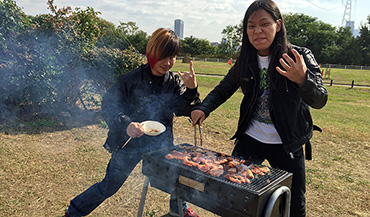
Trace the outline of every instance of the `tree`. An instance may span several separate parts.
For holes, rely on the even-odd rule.
[[[100,48],[96,47],[92,49],[87,53],[83,56],[84,63],[84,71],[89,72],[89,78],[93,82],[98,93],[102,95],[107,89],[111,87],[118,77],[128,72],[133,69],[138,67],[146,62],[146,59],[144,55],[140,55],[136,49],[132,46],[129,46],[129,48],[124,50],[113,48],[105,48],[107,47]]]
[[[336,46],[340,49],[332,56],[336,57],[330,62],[334,62],[344,64],[351,64],[360,65],[361,63],[361,54],[357,40],[354,37],[350,28],[349,27],[345,28],[344,27],[340,27],[337,31],[338,38],[336,42],[335,41]]]
[[[28,48],[27,53],[31,54],[31,58],[26,62],[23,73],[28,75],[27,83],[23,85],[24,91],[27,95],[27,105],[32,108],[30,113],[41,110],[45,113],[56,113],[73,109],[76,103],[81,97],[80,89],[83,84],[83,79],[89,75],[82,73],[81,56],[94,46],[100,33],[96,24],[98,12],[89,7],[85,10],[77,9],[73,12],[70,7],[64,7],[60,9],[53,5],[53,0],[49,0],[48,3],[51,14],[44,14],[31,18],[33,27],[29,30],[30,34],[27,40],[24,41]]]
[[[149,40],[149,38],[145,32],[141,30],[137,27],[135,22],[131,22],[123,23],[125,22],[120,22],[120,24],[117,28],[117,30],[122,32],[129,44],[136,48],[140,53],[145,54],[146,52],[146,46]]]
[[[34,17],[25,15],[13,0],[0,1],[0,25],[0,105],[1,113],[0,120],[13,114],[13,117],[19,114],[28,115],[39,113],[57,114],[62,111],[73,111],[76,107],[76,103],[79,99],[83,105],[82,94],[86,94],[87,85],[93,83],[95,79],[101,79],[95,83],[107,87],[103,84],[110,84],[115,77],[136,67],[144,58],[131,48],[125,51],[106,48],[99,50],[96,46],[100,40],[101,29],[113,27],[96,16],[100,14],[90,7],[84,10],[77,8],[74,12],[69,6],[59,9],[53,5],[53,0],[48,1],[49,8],[52,13],[38,15]],[[107,75],[104,81],[98,73]]]
[[[312,17],[302,14],[293,14],[289,13],[284,15],[285,25],[286,27],[288,40],[293,44],[306,47],[312,50],[315,55],[316,59],[320,62],[326,62],[329,57],[325,55],[322,51],[334,45],[335,41],[338,39],[338,35],[336,33],[336,29],[329,24],[317,20],[317,18]]]
[[[194,37],[194,36],[183,38],[185,39],[181,41],[181,51],[180,51],[182,55],[190,54],[191,56],[200,55],[212,55],[215,53],[215,49],[213,45],[211,45],[209,41],[205,39],[199,39]]]
[[[362,60],[362,64],[366,65],[370,65],[370,25],[370,14],[367,18],[367,24],[361,26],[360,29],[360,36],[358,37],[358,41],[361,51]]]
[[[122,31],[117,31],[116,26],[112,23],[104,19],[100,18],[97,22],[101,33],[98,38],[96,46],[100,48],[111,48],[126,49],[130,46],[128,42],[124,40],[126,38],[125,37]]]
[[[80,40],[82,45],[85,46],[91,47],[95,45],[100,34],[100,29],[98,25],[99,18],[96,16],[101,13],[100,12],[96,12],[93,8],[89,7],[86,8],[88,9],[83,10],[79,8],[76,8],[76,11],[73,12],[71,17],[73,25],[73,28],[75,32],[76,33],[75,38]],[[58,14],[54,12],[56,16]]]
[[[5,119],[15,119],[14,110],[19,110],[14,106],[24,101],[21,96],[22,92],[22,86],[23,80],[18,78],[23,77],[22,68],[24,67],[24,63],[32,57],[27,51],[27,45],[23,43],[20,43],[28,33],[27,31],[30,26],[30,20],[16,4],[13,0],[0,1],[0,76],[0,120]]]
[[[226,54],[230,57],[235,57],[235,56],[240,50],[242,37],[243,29],[243,22],[240,23],[240,24],[232,26],[233,25],[229,25],[224,29],[222,31],[223,36],[222,40],[222,44],[221,48],[220,53],[222,53]]]
[[[145,32],[141,30],[137,27],[135,22],[126,22],[128,23],[121,22],[117,27],[112,23],[103,19],[98,20],[98,25],[102,34],[99,36],[97,46],[101,48],[103,47],[112,48],[116,48],[122,50],[128,49],[131,45],[141,53],[144,54],[146,53],[146,46],[149,38]]]

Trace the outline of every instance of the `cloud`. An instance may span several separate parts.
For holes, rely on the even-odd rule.
[[[169,28],[174,29],[174,20],[179,18],[184,21],[184,36],[189,38],[192,34],[194,37],[207,39],[212,42],[221,40],[221,32],[226,26],[239,24],[243,18],[246,10],[253,0],[163,0],[159,1],[153,0],[102,0],[98,1],[84,0],[55,0],[54,3],[59,8],[66,6],[85,8],[89,6],[102,13],[100,17],[117,25],[121,22],[135,22],[139,29],[148,33],[149,35],[159,27]],[[344,6],[341,1],[335,0],[275,0],[279,7],[282,13],[302,13],[310,16],[315,17],[324,22],[337,26],[341,25],[344,10]],[[45,13],[49,13],[47,7],[46,0],[17,0],[17,5],[21,6],[26,13],[33,15]],[[352,17],[366,22],[366,18],[369,13],[367,10],[370,6],[370,1],[366,0],[357,0],[354,8],[352,8]],[[356,26],[360,24],[360,21],[356,21]]]

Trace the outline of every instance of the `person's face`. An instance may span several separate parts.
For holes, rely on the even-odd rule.
[[[261,9],[251,14],[248,20],[247,28],[247,32],[248,38],[250,42],[257,50],[259,55],[264,56],[268,56],[270,53],[269,49],[276,35],[276,33],[280,31],[281,25],[281,20],[275,21],[265,10]]]
[[[166,74],[172,67],[174,64],[176,60],[176,56],[168,56],[170,57],[165,57],[165,58],[156,62],[152,69],[152,74],[156,76],[162,76]]]

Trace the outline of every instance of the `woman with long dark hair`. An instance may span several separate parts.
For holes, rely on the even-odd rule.
[[[202,103],[193,110],[191,115],[193,124],[201,124],[209,114],[228,99],[240,88],[244,95],[240,108],[240,115],[237,130],[232,139],[236,139],[232,155],[259,164],[268,159],[271,166],[293,173],[293,178],[291,192],[291,205],[290,214],[294,217],[300,217],[306,215],[305,200],[305,164],[302,146],[312,138],[313,125],[309,107],[320,109],[326,104],[328,95],[323,83],[319,67],[312,53],[309,49],[292,45],[288,42],[283,18],[276,4],[270,0],[257,0],[252,3],[246,11],[243,23],[243,34],[241,51],[235,64],[223,79],[207,96]]]

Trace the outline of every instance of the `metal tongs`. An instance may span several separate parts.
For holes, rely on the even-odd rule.
[[[202,133],[200,124],[196,125],[194,127],[194,143],[196,147],[197,145],[197,129],[196,129],[198,125],[199,129],[200,141],[200,146],[204,145],[203,144]]]
[[[194,128],[194,145],[197,146],[197,125],[195,125]],[[203,144],[202,133],[200,124],[198,123],[199,130],[200,140],[200,146],[204,145]],[[189,117],[188,120],[191,124],[192,122],[192,121]]]

